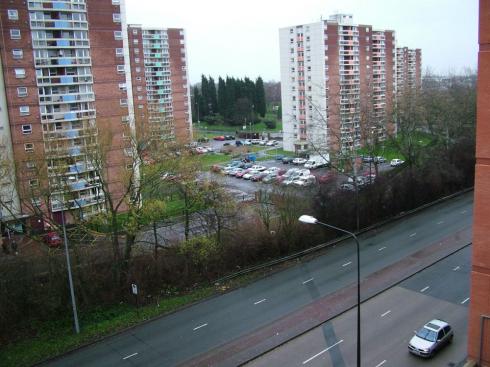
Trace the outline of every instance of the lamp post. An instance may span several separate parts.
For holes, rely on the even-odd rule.
[[[337,227],[329,224],[318,221],[317,219],[311,216],[307,215],[302,215],[299,217],[299,221],[304,223],[311,224],[319,224],[331,229],[344,233],[350,236],[354,239],[356,243],[357,257],[357,367],[361,367],[361,331],[360,306],[361,302],[360,297],[360,247],[358,239],[355,234],[351,232]]]
[[[78,335],[80,332],[79,324],[78,320],[76,303],[73,284],[72,276],[70,259],[68,247],[68,242],[64,214],[64,207],[61,212],[62,225],[63,231],[65,251],[67,266],[67,268],[69,283],[71,298],[73,312],[75,331]]]

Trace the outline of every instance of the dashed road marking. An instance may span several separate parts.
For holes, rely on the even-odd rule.
[[[464,214],[468,211],[464,210],[459,213]]]
[[[302,285],[303,284],[306,284],[314,280],[314,278],[310,278],[310,279],[303,281]]]
[[[416,233],[413,233],[408,236],[411,237],[412,237],[416,235]]]
[[[384,360],[377,365],[374,367],[379,367],[383,366],[386,362],[386,360]]]
[[[391,314],[391,310],[389,310],[387,311],[380,315],[382,316],[379,317],[383,317],[389,314],[390,312]]]
[[[342,267],[345,267],[353,263],[351,262],[353,261],[350,261],[342,265]]]
[[[444,221],[439,221],[437,224],[439,225],[444,223]]]
[[[254,305],[257,305],[266,301],[266,299],[261,299],[263,300],[260,300],[254,303]]]
[[[460,266],[457,266],[451,270],[456,271],[460,269]]]
[[[384,246],[380,248],[379,247],[378,251],[382,251],[387,248],[385,247],[387,246]]]
[[[135,356],[139,354],[137,353],[138,352],[134,353],[125,357],[123,357],[123,360],[125,360]]]
[[[343,339],[339,341],[325,349],[313,356],[306,360],[302,362],[303,365],[306,364],[312,360],[326,352],[332,348],[343,342]]]
[[[193,330],[195,331],[208,325],[206,322],[205,324],[203,324],[194,328]]]
[[[423,293],[424,292],[431,287],[427,286],[423,288],[419,291]]]
[[[470,298],[467,298],[460,303],[463,304],[464,304],[470,300]]]

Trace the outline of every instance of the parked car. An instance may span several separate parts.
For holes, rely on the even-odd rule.
[[[344,183],[340,185],[340,189],[343,191],[355,191],[355,188],[353,184],[349,183]]]
[[[267,167],[259,165],[253,165],[251,168],[254,170],[260,171],[261,172],[266,170],[267,168]]]
[[[408,345],[408,349],[410,353],[423,357],[428,358],[432,356],[443,347],[452,342],[454,336],[454,332],[451,326],[445,321],[437,319],[433,319],[424,325],[411,339]]]
[[[216,141],[224,141],[225,139],[225,137],[223,136],[215,136],[213,139]]]
[[[406,163],[403,160],[399,159],[392,159],[390,163],[390,166],[393,167],[399,166],[403,164],[404,163]]]
[[[294,158],[285,156],[285,157],[282,158],[282,163],[285,164],[291,164],[293,162]]]
[[[312,175],[307,175],[309,176],[303,176],[296,179],[291,183],[294,185],[300,187],[305,187],[314,185],[316,182],[316,177]]]
[[[363,156],[362,159],[363,162],[366,163],[374,162],[374,158],[371,156]]]
[[[251,177],[251,181],[257,182],[262,180],[266,175],[267,177],[267,173],[261,172],[260,172],[256,174]]]
[[[250,172],[250,168],[245,168],[247,169],[242,169],[242,171],[236,173],[235,176],[237,178],[243,178],[243,177],[246,173]]]
[[[208,150],[206,148],[199,146],[195,148],[195,152],[198,154],[203,154],[208,152]]]
[[[229,146],[232,145],[228,142],[226,142],[222,145],[225,146]]]
[[[281,154],[279,154],[275,156],[275,160],[278,161],[282,161],[285,156]]]
[[[292,162],[295,165],[304,165],[307,161],[307,159],[298,157],[299,158],[294,158]]]
[[[378,163],[385,163],[386,161],[386,159],[384,157],[380,156],[376,156],[375,158],[374,156],[374,161]]]
[[[277,172],[274,172],[267,174],[262,180],[263,183],[267,183],[266,184],[275,182],[277,180],[278,174]]]
[[[358,188],[359,187],[361,187],[365,185],[366,184],[366,180],[364,176],[357,176],[356,179]],[[350,176],[347,180],[347,183],[354,185],[354,179],[351,177]]]
[[[56,232],[53,231],[46,233],[43,237],[44,242],[50,247],[59,247],[62,243],[62,239],[60,235]]]
[[[238,147],[244,145],[244,143],[240,140],[236,140],[235,143],[236,146]]]
[[[226,135],[224,136],[225,140],[235,140],[235,136],[231,135]]]
[[[235,176],[237,173],[242,171],[244,169],[237,167],[232,168],[231,170],[227,171],[227,174],[231,176]]]
[[[250,139],[246,139],[243,143],[243,145],[252,145],[252,143]]]
[[[256,170],[250,169],[247,173],[242,176],[242,178],[246,180],[249,180],[256,174],[260,172]]]
[[[267,144],[267,140],[260,140],[259,143],[259,145],[264,146]]]
[[[317,180],[320,184],[324,184],[332,181],[336,179],[337,175],[335,172],[331,171],[328,172],[318,177]]]
[[[271,173],[275,172],[279,172],[281,169],[278,167],[273,167],[275,166],[267,168],[264,172],[268,174]]]
[[[266,146],[273,146],[277,144],[278,143],[274,140],[269,140],[268,142],[267,140]]]
[[[257,145],[259,144],[261,140],[259,139],[252,139],[251,142],[253,145]]]

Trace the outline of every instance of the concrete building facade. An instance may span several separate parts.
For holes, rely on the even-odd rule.
[[[393,120],[394,99],[396,94],[396,40],[394,31],[373,29],[370,25],[355,24],[352,15],[344,14],[335,14],[327,20],[280,29],[281,90],[284,138],[284,149],[290,151],[350,151],[361,146],[369,140],[382,141],[395,130]]]

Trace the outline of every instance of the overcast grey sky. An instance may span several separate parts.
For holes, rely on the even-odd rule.
[[[475,69],[477,65],[477,36],[478,0],[253,0],[242,1],[230,0],[126,0],[128,22],[149,26],[169,28],[185,28],[187,36],[187,50],[191,83],[199,82],[201,74],[214,76],[256,77],[261,75],[264,80],[280,80],[278,30],[282,27],[313,22],[337,12],[353,13],[355,23],[372,25],[378,29],[391,29],[396,31],[397,45],[422,49],[422,62],[424,71],[428,66],[437,73],[460,72],[467,67]]]

